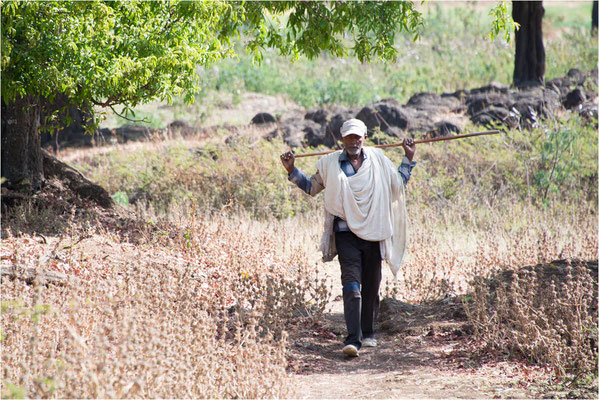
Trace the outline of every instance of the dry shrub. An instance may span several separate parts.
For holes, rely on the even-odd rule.
[[[237,326],[233,340],[225,340],[218,328],[218,319],[209,313],[195,295],[196,285],[177,284],[184,271],[160,270],[147,265],[132,274],[128,273],[121,285],[114,286],[87,282],[76,288],[60,290],[27,287],[18,280],[5,284],[4,291],[16,292],[32,299],[31,306],[19,306],[19,300],[4,303],[3,326],[5,337],[3,346],[4,396],[11,397],[6,391],[7,382],[19,385],[32,397],[84,398],[167,397],[233,398],[280,397],[288,394],[285,384],[285,341],[274,342],[271,337],[260,337],[256,325]]]
[[[437,300],[449,295],[464,294],[471,290],[470,283],[476,276],[487,277],[493,272],[519,265],[532,265],[557,259],[568,258],[587,260],[597,259],[599,242],[595,219],[588,216],[597,214],[593,205],[587,206],[558,202],[547,208],[539,208],[533,205],[511,204],[499,205],[493,209],[466,212],[462,209],[425,207],[417,205],[408,205],[410,219],[410,238],[407,257],[398,275],[398,281],[387,286],[387,295],[406,301],[418,303]]]
[[[521,355],[532,363],[550,366],[558,379],[567,375],[578,377],[591,373],[597,374],[597,265],[595,261],[593,275],[587,265],[576,263],[572,266],[563,266],[551,264],[500,273],[492,280],[476,279],[471,302],[465,303],[465,309],[470,320],[473,324],[476,338],[481,342],[481,348],[484,352],[489,350]]]
[[[329,295],[323,281],[315,279],[299,234],[289,229],[285,223],[261,224],[246,217],[208,216],[188,211],[163,221],[153,220],[136,233],[136,243],[127,242],[130,232],[108,230],[101,225],[91,227],[77,215],[71,214],[69,226],[59,237],[49,236],[42,239],[24,234],[14,237],[8,232],[2,242],[2,266],[28,267],[65,273],[75,280],[69,285],[28,285],[19,279],[2,279],[2,395],[9,398],[18,396],[72,398],[154,397],[245,398],[286,397],[292,395],[286,379],[286,328],[303,320],[307,310],[311,319],[323,310]]]
[[[255,318],[261,326],[267,326],[273,333],[278,333],[287,327],[290,319],[301,317],[315,318],[321,316],[330,298],[332,290],[325,277],[318,277],[314,278],[299,272],[297,278],[293,279],[279,275],[264,276],[256,275],[244,275],[242,279],[233,281],[231,289],[239,298],[238,303],[240,307],[234,310],[239,311],[241,319]]]

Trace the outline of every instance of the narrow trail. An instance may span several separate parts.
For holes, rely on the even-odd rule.
[[[464,339],[456,338],[451,333],[425,334],[418,336],[379,334],[377,348],[362,348],[358,358],[348,358],[341,353],[342,340],[333,333],[342,331],[343,314],[334,313],[326,316],[324,323],[318,324],[303,338],[296,339],[291,352],[290,369],[294,372],[293,381],[297,397],[309,399],[382,398],[530,398],[541,397],[542,388],[537,385],[527,370],[519,370],[517,365],[505,362],[484,366],[475,366],[466,353],[461,355]]]
[[[539,398],[547,394],[547,390],[541,384],[546,383],[541,370],[513,362],[478,363],[470,356],[468,344],[471,338],[464,330],[465,320],[457,321],[446,318],[447,311],[427,309],[418,321],[412,319],[399,329],[379,330],[377,348],[362,348],[358,358],[348,358],[341,352],[345,326],[342,310],[342,302],[339,296],[330,303],[331,311],[305,331],[293,336],[289,358],[289,369],[296,397],[308,399],[406,398],[433,398],[437,399],[456,398]]]

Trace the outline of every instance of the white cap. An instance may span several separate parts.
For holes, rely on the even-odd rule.
[[[342,138],[351,134],[355,134],[363,137],[366,135],[367,129],[366,125],[361,120],[357,119],[350,119],[345,121],[342,126],[340,130]]]

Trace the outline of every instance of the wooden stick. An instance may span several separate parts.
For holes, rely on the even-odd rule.
[[[441,137],[429,139],[425,139],[414,141],[414,144],[428,143],[433,142],[460,139],[468,137],[497,134],[501,132],[498,130],[490,130],[492,131],[487,131],[451,136]],[[295,158],[324,155],[338,151],[340,150],[330,150],[322,152],[301,154],[295,155]],[[380,148],[385,148],[401,146],[404,141],[396,143],[381,145],[376,145],[371,147]]]

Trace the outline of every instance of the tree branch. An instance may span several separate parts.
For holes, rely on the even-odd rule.
[[[117,112],[113,106],[114,105],[109,105],[111,106],[108,106],[117,116],[131,122],[148,122],[145,118],[140,120],[136,119],[132,119],[121,114]]]

